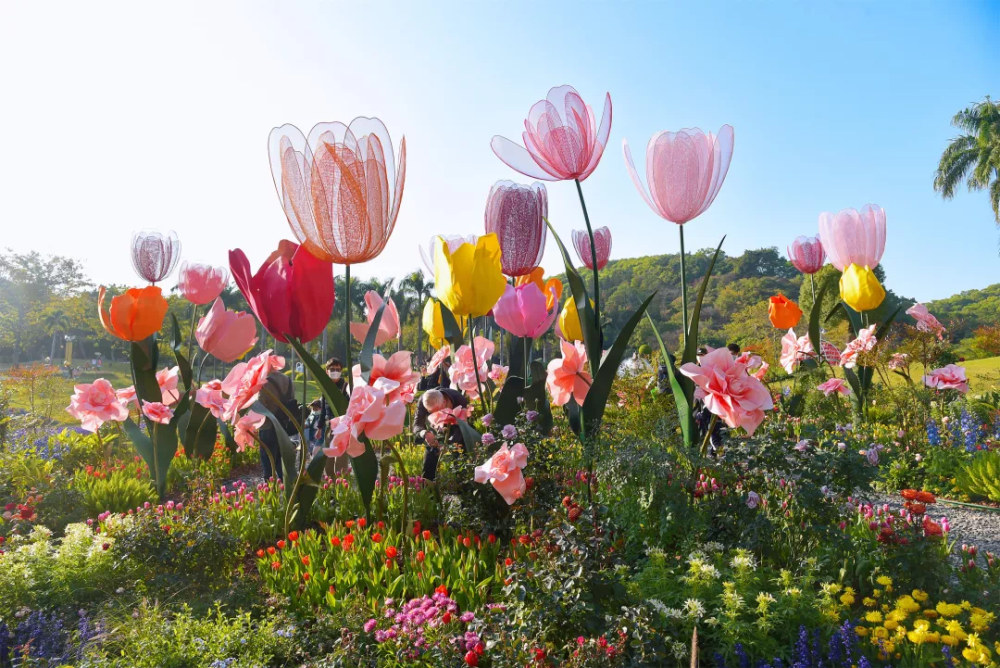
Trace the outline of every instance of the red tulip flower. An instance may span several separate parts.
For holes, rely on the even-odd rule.
[[[819,271],[825,263],[826,254],[819,237],[812,237],[798,236],[787,249],[788,258],[795,268],[804,274],[810,275]]]
[[[503,273],[514,277],[528,274],[540,264],[544,251],[547,231],[545,220],[548,214],[547,190],[543,184],[536,182],[529,186],[520,185],[510,181],[502,180],[494,184],[488,196],[485,213],[485,230],[487,234],[496,233],[501,247],[501,262]]]
[[[316,258],[305,247],[283,239],[277,249],[265,261],[256,274],[252,274],[247,256],[239,249],[230,251],[230,270],[238,287],[262,325],[277,341],[286,342],[290,336],[305,344],[320,335],[330,320],[334,303],[334,287],[332,267],[329,263]]]
[[[626,163],[635,186],[651,209],[664,219],[681,225],[695,218],[708,209],[716,197],[726,177],[732,156],[734,139],[733,128],[725,124],[717,135],[703,133],[699,128],[683,129],[677,132],[658,132],[648,141],[646,157],[646,170],[649,194],[643,186],[635,168],[627,140],[623,139],[623,147]]]
[[[533,105],[525,122],[526,131],[522,134],[524,148],[501,136],[495,136],[490,144],[494,152],[507,165],[528,177],[548,181],[575,180],[583,181],[596,169],[608,141],[612,119],[612,107],[610,95],[606,95],[604,110],[599,129],[592,108],[586,104],[574,88],[567,85],[550,89],[546,99]]]
[[[211,303],[221,294],[227,283],[229,274],[225,267],[215,267],[204,264],[191,264],[183,262],[179,274],[178,290],[190,302],[197,305],[203,305]]]
[[[608,262],[612,245],[612,236],[608,227],[601,227],[593,230],[594,240],[594,248],[596,252],[598,270],[603,269]],[[591,249],[590,238],[586,231],[572,230],[572,242],[579,258],[587,268],[593,270],[593,254]]]

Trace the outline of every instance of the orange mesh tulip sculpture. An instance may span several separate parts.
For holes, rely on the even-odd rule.
[[[768,313],[771,324],[778,329],[786,330],[795,327],[801,318],[802,312],[796,303],[786,298],[784,295],[779,294],[769,298],[769,304]]]
[[[168,309],[167,301],[162,296],[161,289],[154,286],[130,289],[124,294],[112,298],[110,305],[106,308],[106,289],[102,286],[99,290],[98,302],[99,314],[102,325],[107,332],[121,339],[132,342],[142,341],[160,330]]]
[[[270,164],[275,186],[293,234],[312,255],[327,262],[345,265],[346,298],[345,303],[345,329],[347,368],[351,368],[350,347],[350,266],[371,260],[381,253],[389,239],[396,223],[404,187],[406,159],[405,137],[401,142],[398,167],[395,162],[390,135],[380,119],[359,117],[347,125],[337,122],[316,124],[306,137],[295,125],[287,124],[272,130],[269,137]]]

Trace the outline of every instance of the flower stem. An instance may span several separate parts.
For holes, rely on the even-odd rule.
[[[704,458],[707,453],[707,448],[711,438],[711,436],[718,419],[717,415],[713,414],[712,419],[708,427],[705,437],[701,446],[701,457]]]
[[[684,238],[684,226],[679,224],[680,250],[681,278],[682,312],[682,344],[686,349],[689,328],[688,315],[688,306],[686,279],[686,262]]]
[[[474,322],[470,317],[469,329],[470,343],[470,347],[472,355],[472,362],[477,383],[477,391],[479,395],[482,409],[484,414],[487,412],[486,407],[485,397],[482,384],[480,377],[478,365],[478,360],[476,354],[474,338],[475,338],[475,327]]]
[[[349,393],[353,393],[353,371],[351,355],[351,337],[350,330],[351,308],[351,287],[350,264],[345,265],[345,323],[344,327],[345,339],[345,347],[346,351],[345,356],[346,364],[343,368],[347,375],[347,380],[349,388]]]
[[[602,351],[603,349],[603,332],[601,324],[600,311],[600,300],[599,273],[595,241],[581,186],[579,179],[575,179],[575,182],[584,216],[590,242],[591,256],[593,268],[594,286],[594,310],[599,342]]]
[[[192,358],[193,348],[193,344],[195,336],[197,308],[197,304],[192,303],[191,316],[191,325],[188,345],[187,356],[188,361],[190,362]]]

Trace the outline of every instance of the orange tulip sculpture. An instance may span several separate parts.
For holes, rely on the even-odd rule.
[[[769,299],[768,313],[771,324],[776,328],[783,330],[793,328],[797,325],[801,318],[802,312],[796,303],[786,298],[784,295],[778,294]]]

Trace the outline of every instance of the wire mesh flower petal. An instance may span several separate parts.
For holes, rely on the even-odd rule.
[[[845,209],[837,213],[824,212],[819,215],[819,231],[823,246],[832,263],[838,270],[843,271],[852,264],[862,267],[875,268],[880,262],[884,251],[886,236],[886,218],[884,210],[876,205],[868,204],[859,212],[852,208]]]
[[[826,254],[819,237],[813,237],[799,236],[786,248],[789,260],[795,268],[804,274],[813,274],[819,271],[825,263]]]
[[[547,192],[543,184],[536,182],[529,186],[520,185],[510,181],[502,180],[494,184],[488,196],[485,212],[485,230],[487,234],[496,232],[501,248],[503,273],[509,276],[521,276],[529,273],[540,264],[544,251],[547,231],[545,220],[548,214]]]
[[[171,274],[178,264],[180,257],[181,246],[176,232],[163,233],[153,230],[143,230],[133,234],[131,246],[131,258],[134,269],[139,276],[150,283],[156,283],[161,281]]]
[[[593,230],[594,242],[599,270],[604,268],[609,260],[612,244],[612,236],[609,227],[601,227]],[[593,269],[593,255],[591,248],[589,234],[585,231],[573,230],[571,235],[574,247],[580,259],[588,269]]]

